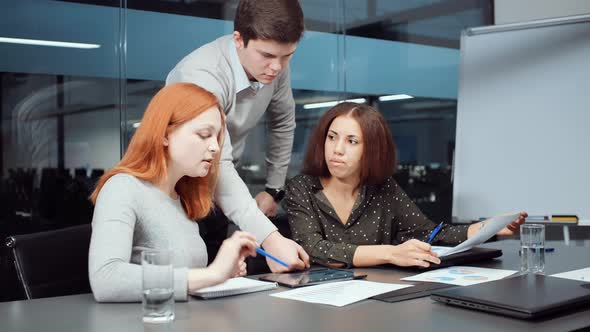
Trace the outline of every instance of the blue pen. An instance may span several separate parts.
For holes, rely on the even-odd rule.
[[[286,263],[268,253],[261,248],[257,246],[256,251],[257,253],[265,257],[267,257],[284,266],[288,268],[289,268],[289,265]]]
[[[441,222],[431,233],[428,238],[426,242],[429,243],[431,243],[434,238],[438,233],[442,227],[443,226],[443,222]]]

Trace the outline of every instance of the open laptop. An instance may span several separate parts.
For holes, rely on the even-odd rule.
[[[590,304],[590,283],[541,275],[537,274],[525,274],[510,278],[464,287],[458,287],[446,290],[434,291],[430,298],[443,303],[524,319],[532,319],[568,310],[578,310],[581,306]]]

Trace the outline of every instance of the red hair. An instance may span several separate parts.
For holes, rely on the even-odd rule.
[[[155,184],[167,176],[167,168],[168,152],[163,143],[166,136],[182,124],[191,120],[212,107],[217,107],[221,114],[222,128],[224,128],[224,115],[215,95],[200,87],[190,83],[176,83],[163,88],[153,97],[144,114],[140,126],[132,137],[128,148],[122,159],[118,164],[103,175],[98,182],[96,188],[89,198],[95,204],[100,191],[108,179],[117,174],[124,173]],[[204,177],[192,177],[184,176],[178,181],[175,188],[179,195],[184,209],[188,217],[193,220],[203,218],[209,213],[213,206],[213,197],[217,180],[221,151],[216,156],[208,174]],[[218,135],[217,140],[221,148],[223,129]]]

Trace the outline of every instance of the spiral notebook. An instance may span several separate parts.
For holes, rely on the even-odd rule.
[[[229,296],[262,291],[274,289],[278,287],[277,283],[256,280],[242,277],[232,278],[221,284],[200,289],[189,294],[200,298],[207,299]]]

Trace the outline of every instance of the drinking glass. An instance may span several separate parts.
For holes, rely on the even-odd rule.
[[[543,273],[545,268],[545,229],[544,225],[536,224],[524,224],[520,226],[521,252],[520,250],[521,258],[521,267],[520,269],[521,273]]]
[[[165,323],[174,320],[174,286],[172,252],[169,250],[148,250],[142,252],[141,256],[142,272],[142,286],[143,296],[142,301],[143,317],[143,321],[149,323]]]

